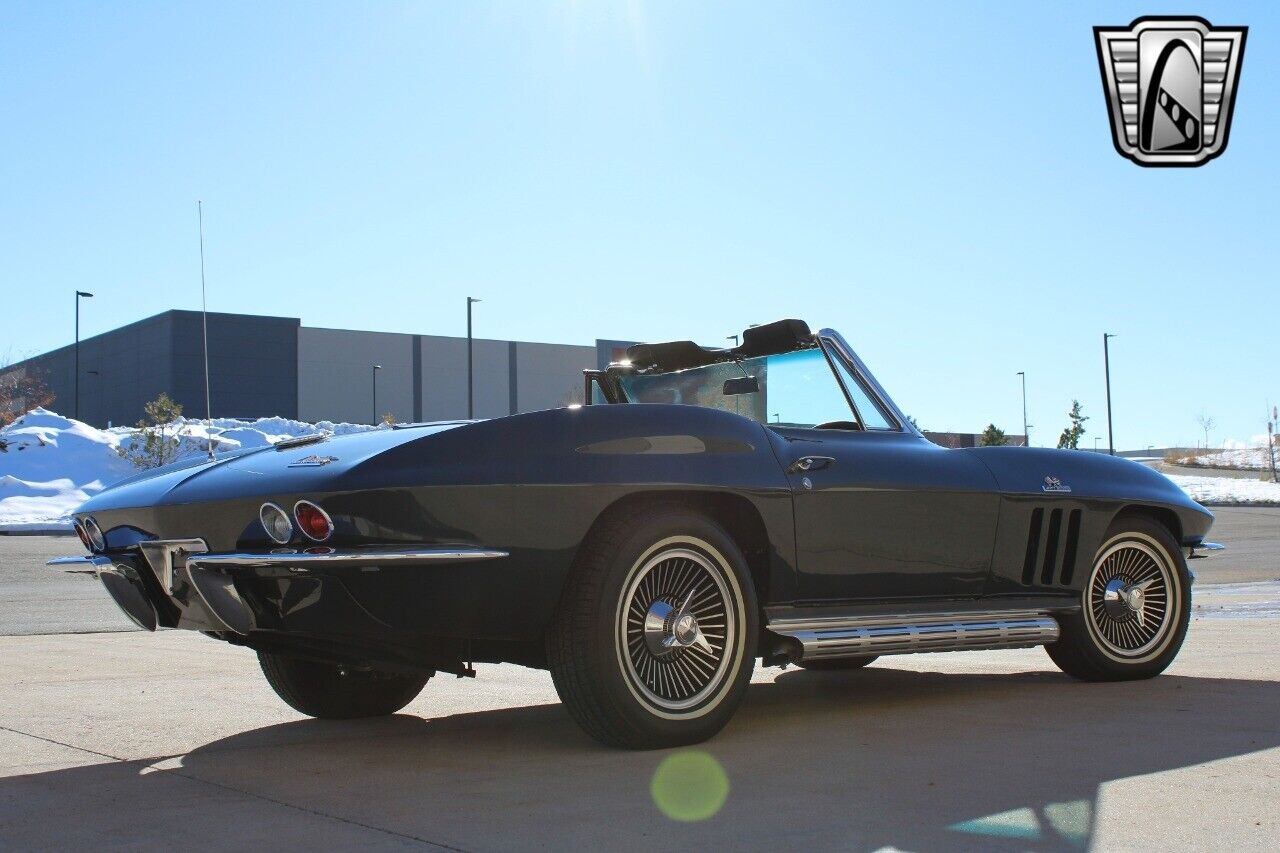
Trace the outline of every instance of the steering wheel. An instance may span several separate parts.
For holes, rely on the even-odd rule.
[[[813,428],[818,429],[848,430],[855,431],[861,431],[862,427],[854,421],[831,421],[818,424]]]

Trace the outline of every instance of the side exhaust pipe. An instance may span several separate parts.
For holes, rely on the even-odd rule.
[[[157,630],[158,616],[156,609],[148,597],[142,583],[135,570],[121,565],[97,566],[97,574],[110,596],[130,620],[144,630],[153,632]]]
[[[236,590],[233,579],[225,573],[211,570],[199,564],[198,555],[192,555],[187,561],[185,569],[192,586],[210,614],[228,630],[245,636],[257,626],[251,610]]]

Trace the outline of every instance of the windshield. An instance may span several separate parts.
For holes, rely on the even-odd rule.
[[[752,358],[654,375],[621,375],[619,380],[629,402],[695,405],[732,412],[762,423],[809,428],[824,424],[843,423],[855,429],[852,410],[822,351],[816,348],[776,355]]]

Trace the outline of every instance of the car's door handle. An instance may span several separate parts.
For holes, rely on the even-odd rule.
[[[788,467],[787,471],[792,474],[811,471],[820,470],[828,467],[836,461],[833,457],[813,455],[807,455],[797,459]]]

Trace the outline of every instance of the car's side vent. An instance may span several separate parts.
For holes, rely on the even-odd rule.
[[[1068,585],[1072,582],[1079,541],[1082,509],[1075,509],[1070,512],[1068,523],[1066,541],[1060,582],[1064,585]]]
[[[1030,585],[1034,579],[1036,559],[1039,552],[1039,545],[1044,513],[1042,508],[1037,507],[1033,510],[1030,522],[1027,545],[1023,568],[1022,581],[1024,585]]]
[[[1070,585],[1074,573],[1079,541],[1082,510],[1076,508],[1066,512],[1061,508],[1054,508],[1046,514],[1045,508],[1037,507],[1032,512],[1030,520],[1022,574],[1023,585],[1034,584],[1039,569],[1039,581],[1041,585],[1053,584],[1060,568],[1059,584]],[[1062,556],[1060,567],[1058,561],[1059,552]],[[1064,533],[1064,515],[1066,520]]]

